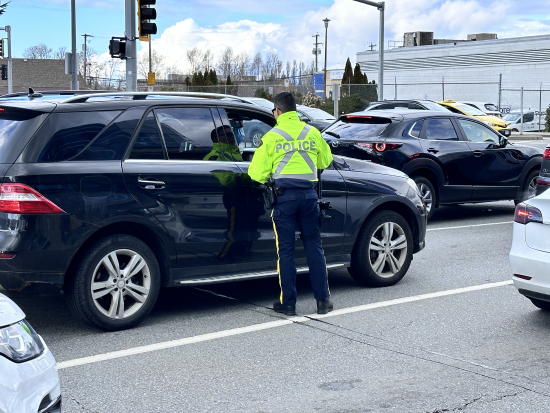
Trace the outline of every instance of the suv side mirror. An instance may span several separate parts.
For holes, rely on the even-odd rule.
[[[500,136],[499,139],[499,143],[501,147],[506,147],[507,143],[508,143],[508,139],[506,137],[502,136]]]
[[[306,118],[308,117],[301,115],[303,116],[299,116],[300,121],[307,123],[311,122],[310,121],[309,118]]]

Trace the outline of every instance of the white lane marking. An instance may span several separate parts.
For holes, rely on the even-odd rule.
[[[490,226],[494,225],[511,224],[514,222],[512,221],[508,221],[506,222],[500,222],[492,223],[478,224],[459,226],[446,227],[436,228],[428,228],[427,231],[433,231],[444,230],[453,229],[468,228],[475,227]]]
[[[58,370],[104,361],[161,350],[207,341],[259,331],[308,321],[311,319],[320,319],[401,304],[440,297],[510,285],[514,282],[510,280],[501,282],[491,283],[413,296],[347,308],[333,311],[325,315],[312,314],[307,316],[295,317],[238,328],[200,335],[191,337],[132,348],[124,350],[90,356],[61,362],[57,363]]]

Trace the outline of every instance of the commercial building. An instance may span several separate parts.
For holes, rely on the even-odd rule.
[[[550,35],[546,35],[501,39],[490,33],[472,34],[465,40],[435,39],[432,32],[411,32],[404,35],[403,45],[386,51],[384,58],[384,99],[420,98],[438,100],[445,98],[460,100],[488,101],[518,108],[521,100],[520,89],[524,88],[524,105],[534,107],[542,106],[547,108],[550,101]],[[378,84],[378,51],[363,51],[356,54],[357,61],[370,80],[375,80]]]

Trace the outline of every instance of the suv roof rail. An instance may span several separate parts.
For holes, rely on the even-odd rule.
[[[35,93],[39,93],[44,96],[49,95],[65,95],[70,96],[90,94],[112,93],[112,91],[90,90],[56,90],[40,91],[36,90]],[[15,92],[15,93],[0,95],[0,98],[6,98],[28,96],[30,92]]]
[[[144,100],[149,96],[164,96],[187,97],[209,98],[224,99],[229,99],[241,102],[242,103],[247,103],[252,104],[250,101],[236,96],[223,94],[198,92],[107,92],[105,93],[90,94],[74,96],[64,100],[60,103],[82,103],[87,101],[88,99],[98,97],[127,97],[131,96],[133,100]]]

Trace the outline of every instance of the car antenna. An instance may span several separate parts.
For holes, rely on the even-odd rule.
[[[36,92],[31,88],[29,86],[29,92],[28,97],[31,98],[41,97],[44,95],[40,94],[42,93]]]

